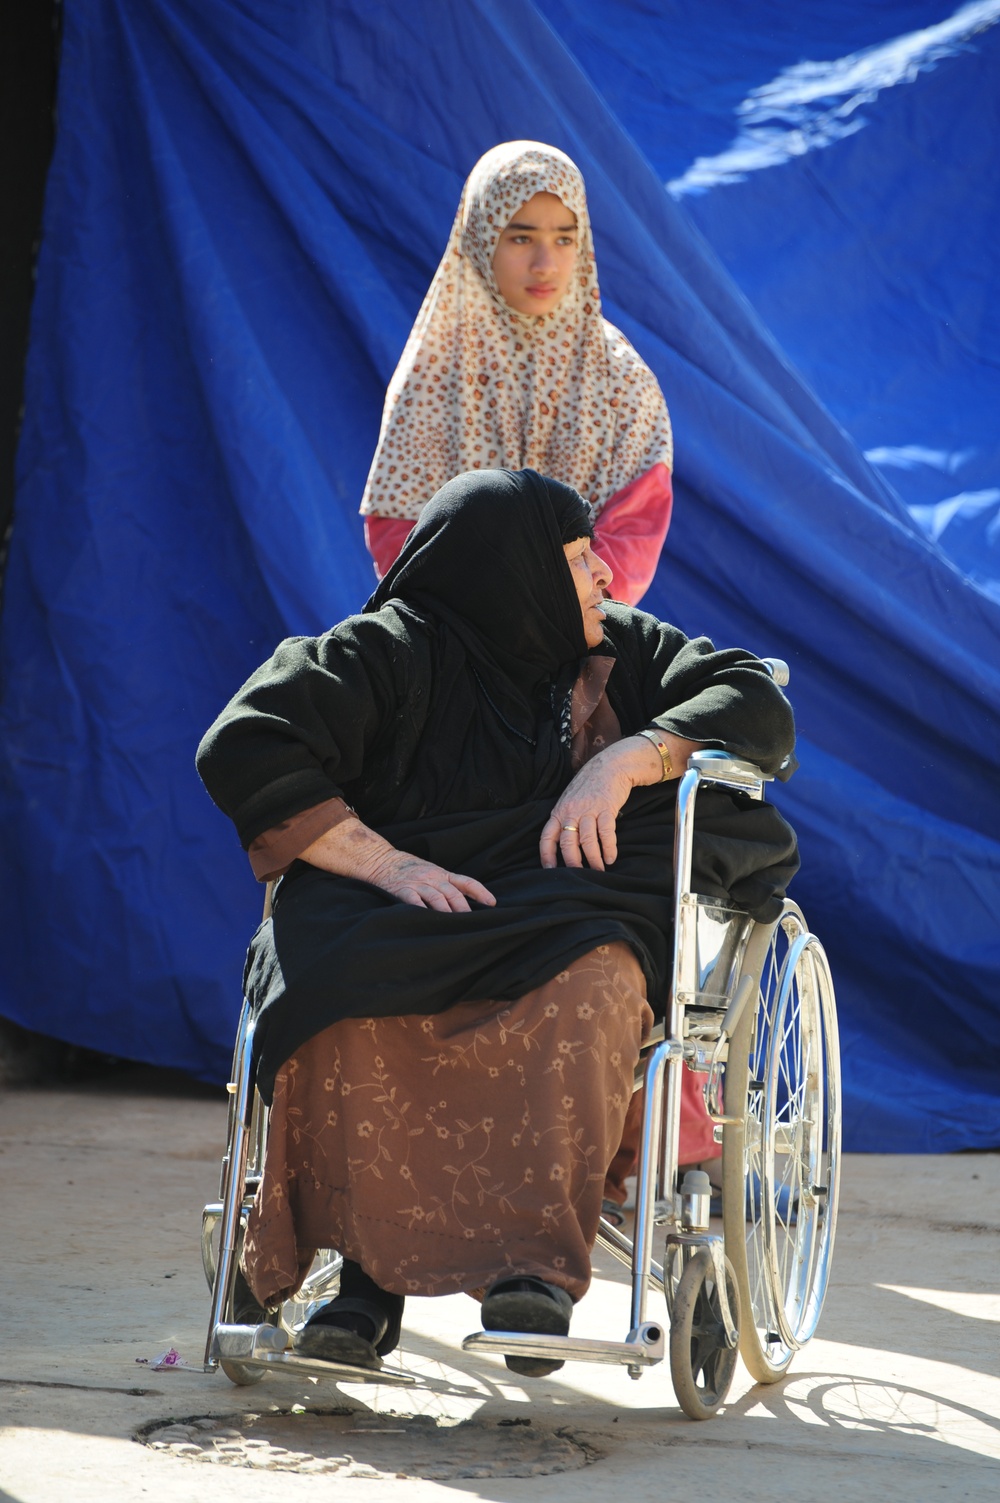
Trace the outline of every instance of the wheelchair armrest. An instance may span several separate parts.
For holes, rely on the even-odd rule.
[[[734,757],[723,751],[715,749],[706,749],[692,754],[688,761],[688,767],[697,770],[702,780],[718,783],[745,792],[758,799],[763,798],[763,783],[774,780],[753,763]],[[788,664],[783,660],[776,658],[765,658],[760,660],[767,669],[775,683],[782,687],[789,682],[790,672]]]
[[[719,783],[748,793],[759,798],[762,794],[764,782],[773,780],[756,765],[716,749],[706,749],[692,753],[688,761],[688,767],[697,771],[702,781]]]

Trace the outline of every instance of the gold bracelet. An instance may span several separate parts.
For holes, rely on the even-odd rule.
[[[661,781],[666,781],[672,776],[673,770],[670,750],[661,733],[657,730],[646,728],[637,733],[646,738],[654,745],[660,756],[663,768]]]

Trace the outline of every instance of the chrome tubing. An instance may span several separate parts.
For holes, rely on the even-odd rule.
[[[631,1269],[633,1262],[633,1243],[625,1236],[602,1217],[599,1223],[597,1240],[618,1262]],[[664,1271],[660,1264],[651,1258],[648,1266],[647,1281],[654,1292],[664,1292]]]
[[[690,951],[686,926],[695,919],[689,892],[693,852],[693,810],[701,773],[690,767],[682,776],[678,790],[674,851],[674,914],[673,961],[664,1041],[655,1047],[646,1060],[645,1095],[636,1201],[636,1216],[632,1263],[631,1333],[637,1333],[646,1323],[647,1285],[646,1273],[652,1258],[652,1243],[657,1193],[672,1206],[677,1167],[682,1079],[684,1060],[682,1039],[683,1009],[677,998],[682,989],[681,967],[684,954]]]
[[[663,1360],[666,1350],[663,1323],[652,1322],[641,1325],[624,1343],[574,1337],[508,1332],[476,1331],[462,1341],[462,1350],[542,1358],[555,1358],[624,1366],[636,1373]]]
[[[222,1215],[222,1202],[214,1202],[205,1206],[202,1213],[201,1246],[202,1264],[210,1288],[214,1290],[216,1271],[216,1262],[213,1244],[214,1231]]]
[[[333,1256],[326,1262],[312,1268],[303,1281],[296,1298],[302,1304],[330,1299],[336,1296],[339,1286],[343,1264],[343,1258],[338,1252],[334,1252]]]
[[[711,777],[711,772],[706,768],[703,772],[698,763],[705,757],[705,753],[694,753],[691,759],[692,763],[681,777],[678,788],[674,851],[675,903],[675,920],[680,919],[681,897],[690,892],[693,850],[694,816],[694,803],[700,781],[703,775]],[[679,960],[679,926],[675,923],[674,944],[674,963],[676,968]]]
[[[764,783],[774,780],[754,764],[716,749],[705,749],[692,754],[689,760],[689,768],[698,770],[704,779],[748,794],[758,800],[762,798]]]
[[[656,1047],[647,1059],[645,1075],[645,1097],[640,1145],[636,1203],[635,1229],[632,1250],[632,1275],[631,1332],[636,1333],[646,1323],[647,1282],[646,1271],[652,1259],[652,1242],[655,1220],[656,1168],[659,1157],[662,1119],[664,1069],[673,1041],[665,1041]]]
[[[770,673],[775,683],[783,687],[788,684],[790,677],[790,667],[784,659],[769,657],[760,660]]]
[[[251,1077],[252,1047],[256,1021],[252,1016],[249,1005],[244,1002],[236,1041],[234,1079],[231,1085],[233,1097],[233,1132],[225,1164],[220,1241],[218,1258],[204,1362],[206,1371],[214,1371],[218,1362],[216,1336],[230,1292],[235,1271],[235,1255],[238,1239],[249,1144],[250,1101],[253,1088]]]
[[[688,766],[679,783],[676,808],[674,850],[674,920],[672,969],[666,1021],[666,1035],[671,1047],[667,1070],[665,1094],[665,1118],[659,1150],[659,1195],[672,1209],[678,1163],[682,1082],[684,1025],[684,1007],[682,998],[691,994],[698,984],[692,970],[696,965],[697,931],[697,908],[691,889],[695,802],[701,779],[699,768]]]

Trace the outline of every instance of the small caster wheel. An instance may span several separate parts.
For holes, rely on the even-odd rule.
[[[720,1309],[713,1258],[708,1248],[700,1248],[687,1264],[674,1295],[669,1346],[672,1381],[678,1401],[687,1416],[698,1421],[712,1417],[727,1396],[736,1366],[738,1349],[727,1347]],[[739,1326],[738,1294],[734,1275],[727,1258],[726,1263],[727,1293],[731,1312]]]

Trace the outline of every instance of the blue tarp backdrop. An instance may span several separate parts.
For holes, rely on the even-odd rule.
[[[663,179],[700,227],[794,364],[908,504],[918,525],[987,591],[1000,600],[1000,305],[996,253],[1000,226],[1000,0],[974,0],[954,8],[945,0],[753,0],[714,0],[696,7],[656,6],[668,24],[650,25],[650,6],[633,0],[602,6],[541,0],[542,8]]]
[[[356,510],[376,437],[384,389],[442,249],[467,170],[496,141],[532,136],[568,150],[587,179],[606,309],[658,372],[677,438],[675,522],[647,605],[685,629],[790,660],[803,767],[775,797],[800,832],[805,867],[793,890],[831,952],[843,1022],[848,1147],[914,1152],[1000,1144],[1000,777],[1000,575],[988,492],[999,486],[997,222],[995,135],[999,3],[919,44],[912,37],[950,21],[948,3],[673,4],[634,0],[66,0],[57,146],[49,182],[29,359],[16,517],[0,624],[4,944],[0,1013],[69,1041],[219,1079],[229,1066],[243,953],[261,901],[232,830],[201,789],[192,762],[198,737],[236,687],[284,634],[319,631],[362,605],[373,583]],[[964,517],[978,528],[972,553],[949,527]]]

